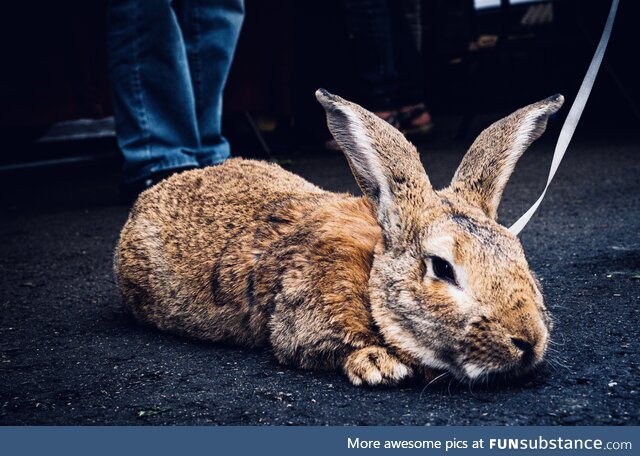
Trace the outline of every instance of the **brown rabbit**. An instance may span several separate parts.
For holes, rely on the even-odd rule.
[[[139,196],[122,231],[115,258],[116,278],[124,299],[136,318],[163,330],[209,341],[225,341],[252,347],[269,344],[279,362],[303,368],[342,369],[354,384],[392,384],[418,373],[446,370],[461,379],[474,380],[493,373],[518,374],[528,370],[542,360],[549,340],[550,323],[539,284],[529,268],[518,238],[496,222],[498,203],[518,158],[544,131],[548,117],[560,108],[564,97],[556,95],[519,110],[484,130],[472,145],[447,188],[436,191],[431,186],[414,146],[390,125],[359,106],[321,89],[315,94],[327,113],[329,128],[345,154],[365,197],[327,192],[276,165],[234,158],[219,166],[185,172],[167,179]]]

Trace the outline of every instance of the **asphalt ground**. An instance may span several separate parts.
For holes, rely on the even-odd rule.
[[[447,377],[432,385],[414,383],[392,388],[353,387],[340,373],[305,371],[279,366],[267,349],[258,351],[192,341],[140,326],[124,311],[112,275],[113,250],[129,209],[117,199],[118,168],[111,163],[98,166],[0,175],[0,424],[150,424],[461,425],[471,424],[552,425],[640,424],[640,141],[635,137],[575,139],[542,206],[521,237],[531,265],[543,282],[547,304],[555,319],[552,350],[544,367],[521,381],[486,386],[461,384]],[[499,218],[507,226],[529,207],[544,186],[557,130],[526,153],[507,188]],[[295,154],[282,160],[289,169],[330,190],[357,191],[344,158],[338,153]],[[421,153],[434,186],[446,185],[469,142],[441,138],[428,142]]]

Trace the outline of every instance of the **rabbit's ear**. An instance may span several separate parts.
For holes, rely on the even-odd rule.
[[[474,142],[464,157],[453,178],[449,189],[465,199],[470,203],[479,207],[492,219],[497,219],[497,211],[504,189],[517,161],[528,147],[545,131],[549,116],[558,111],[564,102],[564,97],[558,94],[525,107],[496,122],[482,132]]]
[[[329,128],[333,136],[345,154],[355,177],[362,191],[376,206],[377,218],[387,241],[391,241],[411,232],[419,215],[435,196],[416,149],[398,130],[380,118],[359,106],[330,93],[320,88],[316,93],[317,99],[325,109]]]

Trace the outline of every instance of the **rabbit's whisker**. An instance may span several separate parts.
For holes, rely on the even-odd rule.
[[[428,389],[430,385],[431,385],[438,380],[445,376],[449,374],[448,372],[443,372],[443,373],[437,376],[430,381],[421,391],[419,398],[419,400],[421,400],[424,392]]]

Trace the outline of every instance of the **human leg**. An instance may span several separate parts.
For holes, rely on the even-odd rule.
[[[392,3],[393,40],[395,61],[398,74],[398,100],[399,104],[398,117],[400,129],[407,134],[416,134],[425,133],[431,130],[433,126],[431,116],[424,103],[424,81],[423,62],[421,53],[422,29],[421,0],[397,0]]]
[[[154,175],[167,172],[171,170],[199,166],[192,154],[198,147],[199,143],[194,96],[182,34],[174,11],[169,0],[112,0],[109,5],[108,20],[108,54],[113,93],[118,144],[125,158],[123,182],[131,184],[146,180]]]
[[[359,89],[359,96],[355,97],[359,103],[373,111],[380,112],[388,112],[397,108],[398,75],[396,70],[393,43],[393,32],[390,20],[391,9],[388,0],[344,0],[344,8],[346,24],[352,43],[356,77],[356,85]]]
[[[243,0],[217,0],[213,1],[197,0],[185,0],[181,6],[180,20],[184,35],[191,79],[193,84],[196,118],[200,141],[198,149],[192,154],[201,166],[205,166],[220,163],[230,156],[229,144],[222,134],[221,129],[222,105],[222,94],[236,47],[244,15]]]

